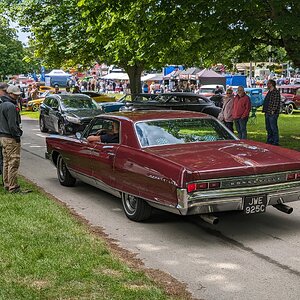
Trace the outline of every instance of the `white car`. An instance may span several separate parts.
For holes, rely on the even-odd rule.
[[[223,85],[217,84],[211,84],[209,85],[202,85],[200,88],[198,93],[207,97],[209,97],[215,95],[217,90],[217,87],[219,87],[220,93],[218,94],[222,94],[225,93],[225,89]]]

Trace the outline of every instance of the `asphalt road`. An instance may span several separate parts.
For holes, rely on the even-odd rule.
[[[22,159],[20,173],[74,209],[94,226],[101,226],[110,237],[118,241],[120,246],[133,252],[150,268],[157,268],[171,274],[175,278],[187,284],[188,289],[195,298],[208,300],[215,299],[223,299],[296,300],[300,299],[300,201],[290,205],[295,209],[291,215],[287,215],[269,206],[266,213],[250,216],[235,213],[219,214],[220,222],[216,225],[211,225],[203,221],[198,217],[182,217],[163,212],[157,212],[152,219],[145,223],[135,223],[127,219],[123,213],[120,200],[104,192],[80,182],[73,188],[62,187],[58,182],[54,166],[44,158],[45,148],[45,134],[40,133],[37,120],[23,119]]]

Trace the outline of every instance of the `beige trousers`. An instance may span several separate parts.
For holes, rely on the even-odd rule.
[[[0,137],[0,145],[2,146],[3,160],[3,179],[4,187],[10,191],[11,191],[19,187],[17,179],[17,173],[19,168],[20,162],[20,155],[21,143],[17,143],[14,138]]]

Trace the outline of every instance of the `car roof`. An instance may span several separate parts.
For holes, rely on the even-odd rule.
[[[185,118],[214,118],[211,116],[203,113],[190,111],[172,110],[138,110],[136,111],[115,112],[104,114],[106,115],[101,115],[98,117],[114,117],[124,119],[135,122],[140,121],[144,121],[160,119],[164,119]]]
[[[158,96],[170,96],[187,97],[204,98],[205,98],[204,96],[191,92],[169,92],[171,93],[167,93],[155,94]]]

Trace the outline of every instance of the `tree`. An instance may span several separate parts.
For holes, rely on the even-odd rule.
[[[254,0],[250,1],[246,0],[237,1],[233,0],[220,0],[216,1],[207,1],[207,5],[203,5],[202,1],[194,3],[192,16],[195,22],[199,22],[199,30],[206,33],[201,41],[209,43],[209,47],[213,54],[217,55],[220,48],[227,50],[236,47],[232,55],[241,60],[253,60],[253,57],[263,48],[268,49],[269,46],[273,46],[273,50],[282,48],[285,49],[288,58],[293,61],[294,65],[300,67],[300,25],[299,21],[300,11],[300,0],[270,0],[266,1],[258,0]],[[283,53],[280,50],[276,53]]]
[[[256,57],[263,56],[267,53],[266,49],[271,45],[273,50],[284,48],[288,56],[296,66],[300,66],[300,59],[298,55],[300,47],[298,21],[300,1],[296,0],[255,0],[251,1],[221,0],[216,1],[198,0],[100,0],[14,0],[2,0],[7,2],[8,7],[19,9],[18,20],[21,25],[29,26],[34,36],[33,42],[36,48],[36,55],[41,56],[47,61],[49,66],[61,66],[67,61],[87,65],[96,60],[123,67],[129,75],[132,93],[138,93],[141,87],[140,78],[142,70],[160,67],[167,64],[203,65],[207,66],[213,63],[252,60]],[[279,52],[273,51],[274,55]]]
[[[3,81],[7,75],[18,74],[26,72],[26,65],[23,60],[24,55],[24,51],[23,46],[21,42],[17,40],[16,31],[8,26],[8,20],[0,15],[0,34],[1,38],[0,43],[0,77]]]
[[[195,43],[198,39],[198,34],[194,25],[190,22],[183,26],[182,20],[188,20],[188,11],[184,4],[180,1],[168,0],[169,1],[146,0],[117,0],[113,1],[81,0],[79,3],[84,19],[87,25],[87,35],[89,43],[91,43],[99,58],[110,64],[114,63],[125,69],[129,76],[131,88],[133,94],[140,92],[141,87],[140,78],[142,71],[146,69],[158,68],[170,63],[183,64],[193,64],[199,62],[201,48],[201,44],[196,45]]]

